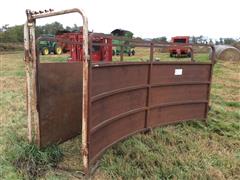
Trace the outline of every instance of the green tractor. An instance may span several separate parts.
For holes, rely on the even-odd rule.
[[[135,51],[134,47],[130,46],[130,42],[129,41],[121,40],[115,40],[115,39],[111,42],[116,45],[118,45],[114,47],[116,48],[113,48],[112,54],[115,55],[120,55],[121,51],[121,45],[128,45],[124,47],[123,48],[123,53],[129,55],[127,56],[135,55]],[[131,39],[133,38],[133,33],[129,31],[120,29],[116,29],[111,32],[111,34],[114,36],[119,37],[123,37]]]
[[[57,44],[57,42],[42,40],[40,40],[39,45],[39,51],[40,51],[42,55],[47,55],[51,53],[57,54],[58,55],[62,54],[63,50],[62,47]],[[42,35],[42,37],[52,38],[56,37],[53,35]]]

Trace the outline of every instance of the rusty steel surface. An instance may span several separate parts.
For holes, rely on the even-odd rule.
[[[38,71],[38,96],[39,102],[38,109],[40,121],[39,125],[40,131],[40,136],[39,143],[41,147],[45,147],[46,145],[63,142],[81,133],[81,119],[82,113],[81,109],[82,105],[82,63],[40,63]]]
[[[91,77],[91,107],[89,110],[91,114],[89,121],[89,158],[90,164],[94,164],[103,152],[109,147],[119,141],[131,135],[157,126],[189,120],[196,119],[203,119],[206,117],[208,108],[208,94],[210,86],[211,76],[211,71],[212,63],[178,62],[151,62],[142,62],[102,63],[93,63]],[[183,72],[179,75],[176,75],[176,70]]]

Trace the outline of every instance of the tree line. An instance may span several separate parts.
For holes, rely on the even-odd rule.
[[[5,43],[18,43],[16,42],[22,43],[23,41],[23,25],[10,26],[7,24],[0,27],[0,42]],[[75,24],[74,25],[73,27],[67,26],[65,29],[64,27],[61,23],[57,22],[52,23],[36,27],[36,34],[37,36],[43,34],[50,34],[54,35],[59,31],[67,30],[65,31],[79,31],[80,27]],[[218,45],[219,44],[233,44],[240,41],[238,40],[240,39],[226,38],[218,38],[220,39],[214,41],[205,37],[202,35],[198,36],[194,36],[190,37],[191,41],[191,43],[202,43],[206,44],[210,43]],[[166,36],[162,36],[162,37],[153,38],[152,40],[156,41],[167,42],[167,38]]]
[[[216,40],[212,41],[214,40],[210,38],[210,39],[202,35],[198,36],[191,36],[190,39],[190,43],[197,44],[207,44],[224,45],[231,45],[240,41],[240,37],[239,39],[229,38],[220,38]],[[165,36],[160,37],[151,39],[154,41],[167,42],[167,37]]]
[[[24,25],[20,25],[10,26],[7,24],[0,27],[0,42],[3,43],[22,43],[24,39],[23,38],[23,33]],[[80,27],[75,24],[74,25],[73,27],[67,26],[65,29],[62,24],[58,22],[54,22],[52,23],[40,26],[36,26],[36,36],[38,36],[44,34],[50,34],[54,35],[55,34],[59,31],[63,31],[64,30],[73,32],[74,31],[79,31]]]

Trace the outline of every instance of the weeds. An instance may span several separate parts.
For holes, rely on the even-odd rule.
[[[59,146],[53,145],[42,150],[41,150],[34,144],[30,144],[23,139],[11,133],[11,137],[10,135],[5,150],[5,157],[4,159],[5,163],[9,163],[15,167],[17,171],[25,177],[27,177],[30,179],[34,179],[41,176],[48,170],[52,168],[56,167],[57,163],[62,160],[63,156],[62,150],[57,147]]]

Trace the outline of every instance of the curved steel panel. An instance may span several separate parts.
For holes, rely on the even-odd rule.
[[[190,103],[188,104],[181,104],[169,106],[158,107],[150,110],[149,125],[152,127],[156,127],[156,126],[179,122],[194,119],[203,119],[205,116],[205,109],[206,103]]]
[[[90,163],[94,163],[96,159],[106,148],[112,145],[117,142],[124,137],[129,135],[136,131],[142,130],[144,129],[145,119],[145,111],[141,111],[139,112],[130,114],[111,123],[104,126],[91,134],[90,137],[92,146],[93,147],[89,149],[89,153]]]
[[[91,74],[90,90],[91,92],[90,103],[89,136],[89,145],[88,147],[90,164],[94,164],[103,152],[112,145],[121,140],[137,132],[143,131],[156,126],[184,121],[194,119],[205,119],[208,107],[208,97],[211,79],[211,63],[179,62],[163,62],[127,63],[123,62],[121,63],[104,63],[92,65]],[[176,73],[176,69],[181,69],[180,75]]]
[[[91,120],[91,128],[93,128],[100,123],[101,123],[108,119],[126,112],[136,109],[140,108],[145,107],[147,91],[146,89],[140,89],[138,90],[128,91],[109,96],[97,101],[92,102],[91,115],[92,113]]]
[[[132,63],[131,65],[127,66],[125,65],[108,63],[108,67],[105,63],[104,67],[102,64],[95,65],[92,72],[92,80],[91,89],[92,96],[93,96],[119,89],[134,86],[143,85],[147,84],[147,82],[148,64],[144,64]]]

